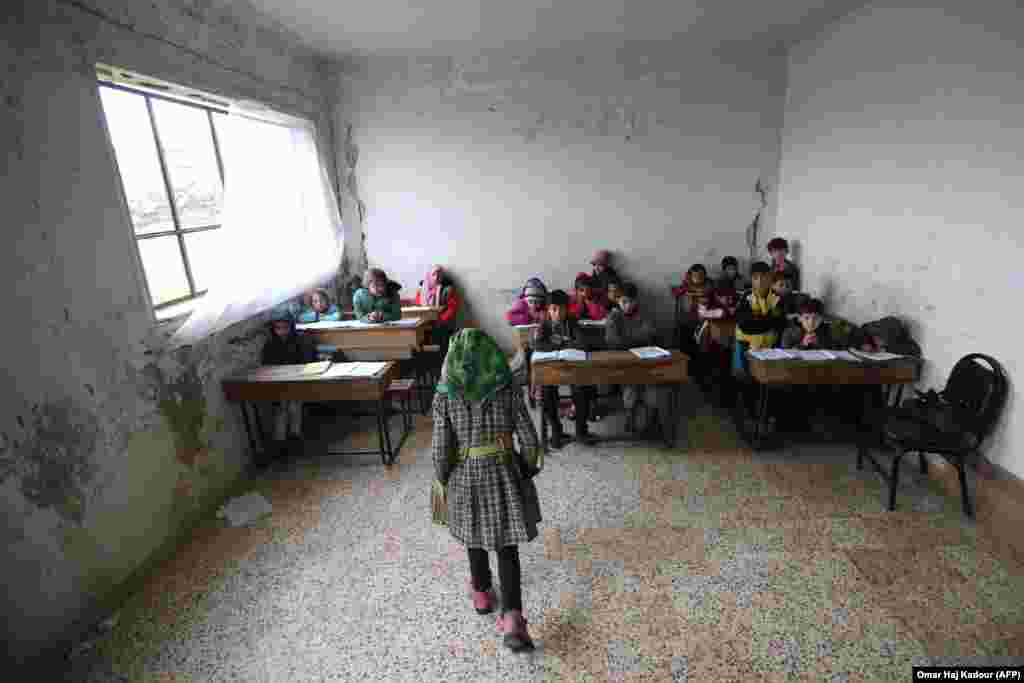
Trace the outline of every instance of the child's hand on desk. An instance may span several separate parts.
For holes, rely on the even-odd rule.
[[[369,313],[368,320],[371,322],[380,322],[383,317],[383,313],[376,311]]]
[[[817,343],[817,337],[815,332],[810,334],[805,334],[800,345],[805,346],[809,346]]]

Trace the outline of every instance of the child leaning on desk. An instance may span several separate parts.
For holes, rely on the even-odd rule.
[[[749,372],[746,357],[746,351],[771,348],[776,345],[786,321],[780,298],[771,288],[771,269],[766,262],[755,262],[751,267],[752,291],[743,296],[736,310],[736,326],[733,362],[733,371],[739,381],[749,380]],[[756,389],[748,383],[743,392],[749,414],[755,413],[753,406],[756,401]]]
[[[548,301],[548,317],[532,332],[531,347],[537,351],[555,351],[565,349],[578,349],[589,351],[588,344],[575,318],[568,314],[569,296],[562,290],[556,290],[550,293]],[[591,402],[596,399],[596,388],[592,386],[571,386],[575,415],[576,441],[587,445],[593,443],[587,423]],[[559,413],[558,386],[543,386],[542,391],[542,408],[553,429],[551,444],[554,449],[560,449],[566,441]]]
[[[378,268],[369,268],[366,273],[364,280],[364,286],[355,293],[353,300],[354,315],[359,321],[375,323],[400,320],[402,315],[399,300],[389,295],[388,278],[385,272]]]
[[[272,311],[269,325],[270,337],[262,349],[261,365],[285,365],[310,363],[316,360],[315,346],[297,333],[294,319],[284,307],[279,307]],[[284,401],[271,403],[272,419],[274,426],[274,440],[280,444],[287,439],[302,439],[302,401]]]
[[[633,348],[657,345],[657,336],[654,326],[641,312],[636,284],[628,283],[623,286],[623,292],[618,305],[609,315],[606,327],[606,344],[609,349],[627,350]],[[622,388],[623,403],[627,413],[627,431],[652,429],[659,423],[663,431],[671,417],[670,403],[671,389],[666,385],[627,385]],[[637,423],[637,414],[642,411],[645,418]]]

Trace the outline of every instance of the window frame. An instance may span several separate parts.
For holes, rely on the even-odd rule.
[[[165,152],[152,102],[155,99],[193,108],[205,112],[209,127],[216,163],[223,190],[225,181],[223,157],[214,114],[228,115],[229,111],[225,108],[152,92],[149,88],[134,87],[111,81],[99,75],[97,79],[97,91],[102,109],[101,87],[121,91],[142,97],[147,111],[149,124],[156,150],[158,163],[174,229],[137,235],[131,211],[127,211],[132,231],[133,243],[144,283],[150,311],[157,324],[167,324],[189,313],[185,311],[162,318],[160,311],[177,308],[186,303],[199,301],[209,290],[197,290],[185,240],[186,235],[221,229],[224,223],[211,224],[182,229],[176,204]],[[188,295],[158,304],[154,303],[148,277],[139,247],[141,239],[176,237],[189,291]],[[124,205],[128,207],[127,197],[124,191],[124,180],[109,131],[109,122],[104,111],[103,116],[114,163],[117,169]]]

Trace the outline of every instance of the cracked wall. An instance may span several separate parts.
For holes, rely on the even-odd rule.
[[[4,345],[7,360],[0,369],[0,539],[6,550],[0,613],[8,667],[28,666],[39,654],[58,662],[61,649],[89,626],[115,598],[118,586],[188,525],[237,478],[248,457],[238,410],[222,400],[220,378],[255,361],[265,337],[261,319],[242,322],[185,351],[164,352],[168,329],[154,330],[146,306],[111,150],[107,146],[93,63],[108,63],[225,96],[260,100],[283,111],[312,118],[323,131],[329,131],[335,93],[326,89],[324,64],[238,0],[178,0],[138,3],[109,0],[19,0],[5,4],[0,44],[0,149],[7,171],[1,181],[9,247],[0,253],[8,316],[19,323],[7,333]],[[333,139],[327,136],[322,153],[336,175]]]
[[[1024,61],[1024,9],[1010,0],[988,0],[968,5],[945,1],[913,9],[883,0],[833,24],[817,38],[800,45],[791,55],[782,152],[778,223],[803,243],[802,265],[808,287],[827,296],[827,306],[853,321],[865,322],[893,314],[906,319],[921,345],[926,362],[922,385],[940,388],[957,359],[970,352],[990,353],[1004,365],[1011,380],[1011,393],[1001,424],[985,453],[990,461],[1024,477],[1024,457],[1018,448],[1024,433],[1024,417],[1015,408],[1014,378],[1021,367],[1018,339],[1020,326],[1011,302],[1021,287],[1024,205],[1018,188],[1024,172],[1024,98],[1020,86]],[[930,36],[927,41],[906,41],[910,34]]]
[[[784,89],[784,58],[752,60],[686,53],[678,44],[655,44],[609,52],[554,50],[526,56],[486,54],[471,58],[408,59],[375,57],[346,60],[338,72],[338,129],[352,128],[353,140],[338,148],[340,158],[357,145],[353,193],[365,208],[363,232],[368,264],[382,266],[412,294],[430,264],[445,263],[464,289],[473,318],[509,346],[513,341],[502,316],[527,278],[540,275],[551,287],[570,288],[576,272],[590,269],[588,262],[596,248],[612,249],[621,273],[637,282],[667,334],[674,312],[668,289],[693,262],[705,262],[716,271],[722,256],[733,255],[747,262],[749,228],[760,210],[760,251],[773,234],[774,190]],[[755,188],[765,189],[766,207]]]

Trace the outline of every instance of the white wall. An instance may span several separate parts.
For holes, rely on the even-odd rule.
[[[768,202],[773,201],[784,79],[784,58],[760,58],[748,66],[732,65],[706,55],[685,55],[677,45],[654,45],[641,52],[585,54],[564,50],[518,58],[485,55],[473,59],[405,60],[379,57],[347,62],[340,78],[339,130],[352,125],[359,193],[367,208],[365,228],[368,259],[401,281],[410,297],[430,263],[446,264],[463,285],[475,319],[509,346],[512,341],[502,316],[527,278],[538,274],[550,285],[568,289],[598,247],[613,250],[618,268],[650,296],[666,329],[672,317],[667,285],[696,260],[716,266],[725,254],[746,258],[745,231],[761,202],[753,190],[758,177],[769,187]]]
[[[1022,289],[1024,202],[1024,12],[1011,0],[984,0],[967,3],[950,0],[924,4],[879,1],[833,24],[817,37],[791,50],[780,171],[777,229],[801,239],[804,275],[811,288],[829,294],[829,304],[842,314],[862,323],[889,314],[904,316],[912,326],[929,362],[924,384],[940,387],[956,359],[969,352],[984,352],[999,358],[1013,379],[1019,370],[1021,325],[1013,299]],[[1024,475],[1024,455],[1017,450],[1024,435],[1024,417],[1015,408],[1015,390],[987,457],[1020,477]]]

